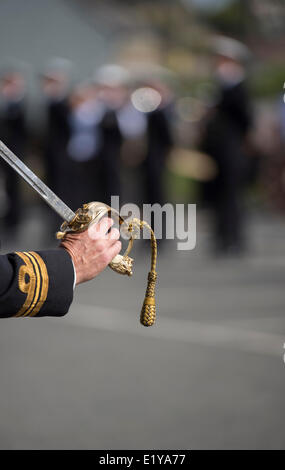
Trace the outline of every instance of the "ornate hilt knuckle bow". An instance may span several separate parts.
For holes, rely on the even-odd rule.
[[[98,202],[91,202],[84,205],[76,211],[73,219],[69,222],[65,222],[61,225],[60,230],[56,235],[58,239],[63,239],[69,233],[79,233],[85,231],[92,225],[99,222],[103,217],[107,215],[119,222],[120,228],[129,235],[129,240],[127,248],[123,255],[119,254],[110,262],[109,267],[117,273],[131,276],[133,273],[132,269],[134,260],[128,256],[133,246],[133,241],[137,236],[137,232],[145,227],[151,232],[151,270],[148,275],[148,283],[144,301],[141,312],[140,321],[143,326],[152,326],[155,322],[156,317],[155,298],[155,287],[157,276],[156,270],[157,248],[157,242],[153,231],[149,225],[144,221],[135,218],[130,221],[127,221],[121,217],[118,211],[104,203]]]

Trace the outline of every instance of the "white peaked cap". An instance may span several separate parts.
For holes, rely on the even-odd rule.
[[[213,52],[219,55],[230,58],[230,59],[241,62],[245,62],[249,60],[251,56],[250,51],[246,45],[235,39],[227,37],[221,36],[217,36],[213,38],[212,47]]]

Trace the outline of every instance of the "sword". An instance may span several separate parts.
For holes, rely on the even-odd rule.
[[[148,275],[148,283],[145,297],[141,312],[140,322],[145,326],[150,326],[154,324],[156,316],[155,303],[155,287],[157,276],[156,269],[157,247],[156,239],[153,231],[149,225],[145,222],[135,218],[128,222],[125,221],[116,210],[103,203],[97,202],[91,202],[74,212],[42,181],[0,140],[0,157],[28,183],[40,196],[64,221],[60,228],[61,231],[57,233],[57,239],[63,239],[67,233],[77,233],[88,229],[91,224],[96,223],[105,215],[116,215],[121,226],[126,225],[126,232],[130,234],[129,244],[123,256],[119,254],[113,259],[109,265],[113,270],[121,274],[132,275],[132,269],[133,259],[128,256],[133,245],[133,241],[136,237],[136,232],[144,227],[149,228],[151,235],[151,269]]]
[[[0,141],[0,156],[26,181],[55,212],[65,221],[69,223],[75,218],[75,214],[62,200],[31,171],[2,141]]]

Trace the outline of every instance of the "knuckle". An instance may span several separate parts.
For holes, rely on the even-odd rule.
[[[107,216],[106,220],[109,225],[113,225],[114,221],[112,218],[108,217]]]
[[[115,229],[112,229],[110,233],[111,235],[111,237],[109,238],[114,239],[118,239],[120,237],[120,233],[118,229],[117,228],[113,228]]]
[[[101,228],[110,227],[112,224],[113,226],[113,220],[109,218],[104,217],[99,223],[99,225]]]
[[[91,225],[88,229],[88,234],[89,238],[92,238],[90,239],[95,240],[98,236],[98,228],[97,224],[95,224]]]
[[[96,244],[96,250],[98,253],[102,253],[104,250],[104,245],[102,241],[98,241]]]

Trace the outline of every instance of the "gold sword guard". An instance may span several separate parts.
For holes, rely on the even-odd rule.
[[[99,222],[106,214],[119,222],[120,230],[129,235],[129,240],[127,248],[123,255],[119,254],[113,259],[109,265],[111,269],[118,273],[130,276],[133,274],[132,269],[134,260],[128,256],[133,246],[133,242],[138,236],[139,231],[145,228],[149,230],[151,235],[151,268],[148,274],[148,282],[145,297],[141,311],[140,320],[141,324],[145,326],[151,326],[155,323],[156,317],[155,292],[155,288],[157,277],[156,267],[157,255],[157,243],[155,235],[152,229],[147,223],[136,218],[126,221],[116,210],[104,203],[98,202],[91,202],[84,205],[75,212],[75,215],[71,222],[65,222],[61,225],[60,230],[56,235],[57,239],[63,239],[67,233],[79,233],[85,231],[92,225]]]

